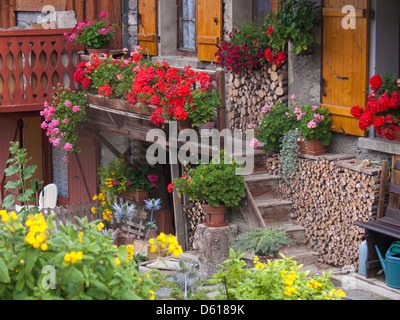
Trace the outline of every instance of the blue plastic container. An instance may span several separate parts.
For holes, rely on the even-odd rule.
[[[364,276],[366,276],[366,269],[367,251],[367,244],[365,239],[359,246],[359,262],[358,273]]]

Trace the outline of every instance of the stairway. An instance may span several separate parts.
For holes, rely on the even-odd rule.
[[[317,262],[318,254],[317,252],[306,249],[305,227],[295,224],[295,220],[292,217],[292,202],[287,200],[282,200],[277,197],[277,190],[280,177],[263,172],[262,167],[258,167],[253,174],[245,177],[245,182],[247,197],[241,204],[241,213],[244,221],[247,228],[266,227],[276,227],[285,229],[289,237],[293,239],[295,243],[290,246],[285,256],[291,257],[300,264],[309,265]],[[244,224],[238,229],[245,229]]]

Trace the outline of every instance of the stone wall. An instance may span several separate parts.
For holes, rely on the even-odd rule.
[[[288,102],[288,87],[287,89],[288,78],[287,65],[285,64],[279,67],[276,65],[266,64],[261,69],[246,73],[236,74],[231,73],[229,77],[228,88],[228,101],[227,105],[228,117],[228,127],[231,129],[238,129],[247,130],[249,123],[254,124],[257,129],[264,115],[261,110],[266,104],[273,104],[275,101]]]

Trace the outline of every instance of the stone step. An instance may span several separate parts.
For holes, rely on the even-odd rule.
[[[291,247],[296,248],[303,247],[305,248],[306,239],[305,234],[305,230],[304,226],[296,225],[290,222],[285,222],[287,223],[278,223],[268,224],[267,227],[274,227],[278,229],[284,229],[286,232],[288,237],[292,239],[294,242],[291,246]]]
[[[305,266],[311,265],[316,263],[319,255],[318,252],[312,251],[302,248],[289,248],[286,253],[282,253],[287,257],[293,257],[293,260],[297,262],[298,264],[302,264]]]
[[[245,176],[245,181],[251,193],[254,200],[266,200],[276,198],[277,194],[277,190],[279,182],[280,177],[275,175],[271,175],[264,173],[260,174],[256,174]]]
[[[266,225],[271,224],[276,224],[283,223],[291,221],[292,202],[287,200],[283,200],[272,198],[274,199],[259,199],[254,201]]]

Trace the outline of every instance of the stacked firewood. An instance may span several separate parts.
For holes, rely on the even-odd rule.
[[[338,266],[353,265],[357,267],[359,255],[358,247],[364,238],[365,230],[355,225],[355,221],[367,221],[375,218],[378,206],[380,183],[380,166],[364,163],[355,159],[341,160],[328,160],[321,158],[310,159],[306,158],[299,158],[297,162],[297,173],[293,181],[286,183],[282,180],[279,189],[280,197],[293,201],[293,216],[306,230],[306,239],[309,248],[320,253],[320,260],[325,263]],[[271,157],[270,153],[267,163],[267,171],[271,174],[279,174],[280,166],[278,153]]]
[[[202,223],[205,219],[205,212],[200,202],[198,201],[194,201],[196,202],[191,202],[185,206],[184,206],[183,210],[186,215],[188,223],[188,242],[189,248],[192,248],[193,244],[194,234],[198,225]]]
[[[229,96],[227,105],[229,120],[229,128],[246,130],[250,123],[258,127],[263,117],[261,110],[266,104],[273,104],[277,101],[288,102],[288,69],[286,64],[279,66],[272,64],[266,64],[261,69],[239,74],[231,74],[229,78]]]

